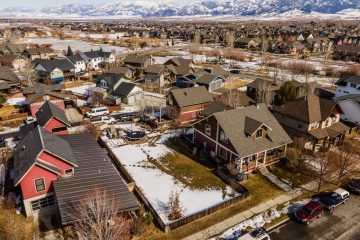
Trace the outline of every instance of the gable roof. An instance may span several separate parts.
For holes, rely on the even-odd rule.
[[[124,74],[124,75],[129,71],[134,71],[130,68],[125,66],[111,66],[107,72],[106,73]]]
[[[129,55],[124,59],[124,63],[135,63],[144,64],[147,59],[151,58],[151,56],[146,54],[144,55],[132,54],[134,55]]]
[[[360,76],[356,75],[345,75],[341,77],[340,78],[335,84],[336,85],[342,85],[342,83],[352,83],[359,84],[360,86]]]
[[[273,111],[283,114],[292,118],[300,120],[307,123],[312,123],[326,120],[331,114],[333,110],[337,105],[334,101],[322,98],[312,94],[287,103],[282,106],[273,108]]]
[[[164,65],[160,64],[152,64],[154,65],[149,65],[145,70],[144,72],[146,73],[159,74],[164,70]]]
[[[193,81],[197,83],[200,83],[208,85],[217,78],[218,78],[218,77],[223,79],[222,77],[214,74],[210,74],[206,73],[208,74],[203,74],[198,78],[194,80]]]
[[[79,54],[75,55],[67,56],[67,58],[71,63],[75,65],[77,63],[75,62],[84,61],[84,58],[80,55]]]
[[[53,118],[55,118],[63,123],[68,126],[72,126],[71,125],[66,116],[64,111],[49,101],[46,101],[36,113],[36,118],[39,125],[43,127]]]
[[[218,101],[214,101],[211,103],[201,112],[205,117],[210,116],[217,112],[225,111],[233,109],[233,108],[227,105],[222,102]]]
[[[0,67],[0,81],[5,81],[11,83],[20,83],[20,79],[17,76],[10,68],[6,67]]]
[[[268,109],[265,104],[261,104],[257,107],[254,105],[242,108],[216,113],[213,115],[217,121],[234,148],[241,157],[244,157],[282,145],[288,144],[292,142],[291,138],[287,134]],[[266,125],[269,129],[267,132],[267,136],[258,139],[254,139],[248,135],[262,125]]]
[[[175,66],[188,66],[193,62],[192,59],[185,59],[181,57],[176,57],[171,59],[170,58],[167,62],[166,61],[164,65],[171,65],[175,64]]]
[[[12,64],[16,59],[21,58],[25,60],[26,60],[28,59],[20,55],[14,54],[7,54],[1,57],[0,58],[0,62],[3,64]]]
[[[38,156],[43,150],[62,159],[75,167],[77,164],[75,158],[71,149],[67,142],[56,135],[49,132],[45,130],[41,127],[37,126],[34,130],[29,132],[17,146],[15,151],[14,158],[14,173],[15,177],[14,181],[16,186],[19,182],[26,174],[32,167],[35,164],[48,169],[54,172],[58,172],[60,170],[55,167],[45,163],[37,158]]]
[[[63,71],[70,70],[72,70],[76,67],[67,59],[58,59],[52,60],[38,59],[34,59],[33,62],[34,66],[40,65],[49,73],[53,71],[55,69],[59,69]]]
[[[269,80],[260,78],[256,78],[254,81],[247,85],[247,87],[256,88],[254,89],[259,89],[266,88],[267,91],[275,91],[280,89],[281,85],[282,84],[276,83],[274,82]]]
[[[114,85],[124,77],[124,74],[111,73],[107,72],[105,73],[103,73],[96,78],[96,83],[99,84],[103,79],[109,86],[113,86]]]
[[[128,96],[131,92],[136,86],[136,84],[132,83],[125,82],[121,82],[117,88],[112,92],[112,94],[120,97],[124,97]]]
[[[208,103],[213,101],[213,95],[207,91],[207,89],[203,86],[199,86],[201,87],[195,87],[180,89],[173,89],[171,92],[175,100],[179,106],[180,107],[189,106],[204,103]]]
[[[76,97],[74,95],[66,94],[58,92],[48,91],[44,90],[46,91],[42,91],[36,92],[30,95],[26,98],[26,103],[29,104],[30,104],[37,99],[43,96],[48,95],[58,98],[63,99],[72,99]]]
[[[32,86],[28,86],[30,87],[23,88],[23,94],[28,95],[28,94],[32,94],[37,92],[52,91],[60,91],[66,88],[64,84],[57,84],[49,85],[40,83],[36,83]]]
[[[83,52],[83,55],[87,58],[91,59],[98,58],[109,58],[109,57],[111,54],[111,52],[107,52],[100,50],[95,50],[97,51],[93,51]]]

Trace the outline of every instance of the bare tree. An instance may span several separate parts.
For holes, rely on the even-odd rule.
[[[317,192],[319,193],[321,189],[321,188],[326,181],[330,180],[332,174],[334,169],[333,164],[335,159],[334,154],[330,151],[323,149],[322,149],[317,153],[316,153],[314,158],[309,161],[313,161],[314,170],[313,172],[313,176],[316,180],[318,185],[317,186]]]
[[[271,86],[271,84],[266,81],[261,81],[258,88],[256,92],[256,100],[261,103],[270,104],[272,103],[272,100],[273,96],[271,96],[271,92],[269,91]]]
[[[105,240],[122,239],[126,238],[130,234],[131,222],[124,217],[119,211],[119,205],[113,196],[108,194],[105,189],[99,188],[95,188],[76,206],[74,206],[73,215],[76,220],[74,224],[74,230],[79,239],[88,239]]]
[[[169,214],[168,216],[169,220],[175,220],[180,218],[183,216],[184,208],[181,203],[180,200],[180,193],[178,192],[171,192],[169,198],[169,200],[167,206]]]
[[[26,64],[24,70],[23,69],[23,74],[25,74],[26,79],[26,83],[28,86],[32,86],[37,82],[39,81],[39,77],[37,72],[34,68],[33,64],[30,62]]]
[[[337,184],[339,184],[346,178],[356,174],[359,173],[360,155],[360,146],[356,143],[355,143],[350,140],[347,140],[336,147],[338,147],[336,152],[334,153],[336,157],[335,165],[337,176]]]

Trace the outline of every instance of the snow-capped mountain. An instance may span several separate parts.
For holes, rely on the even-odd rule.
[[[23,14],[27,15],[31,14],[52,15],[67,15],[87,17],[114,17],[127,16],[150,17],[192,16],[202,15],[219,16],[226,15],[249,16],[255,16],[265,14],[282,14],[287,12],[296,10],[305,13],[311,13],[316,12],[320,13],[335,14],[347,9],[360,10],[360,0],[223,0],[211,1],[207,1],[190,4],[183,6],[174,6],[167,4],[156,3],[155,1],[136,1],[131,4],[122,3],[92,4],[87,4],[65,5],[57,7],[48,7],[40,9],[22,8],[11,7],[11,8],[0,9],[0,14]]]

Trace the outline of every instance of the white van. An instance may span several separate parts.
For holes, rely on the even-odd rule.
[[[109,111],[107,107],[96,107],[98,108],[94,108],[90,110],[90,111],[86,113],[86,116],[90,118],[94,117],[101,116],[109,114]]]

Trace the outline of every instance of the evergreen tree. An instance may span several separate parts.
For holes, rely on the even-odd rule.
[[[74,55],[74,54],[70,46],[69,47],[68,45],[67,56],[71,56]]]
[[[298,97],[299,90],[297,85],[292,81],[288,81],[281,86],[278,93],[276,94],[275,99],[275,105],[282,105],[290,101],[292,101],[298,98],[299,96]]]

